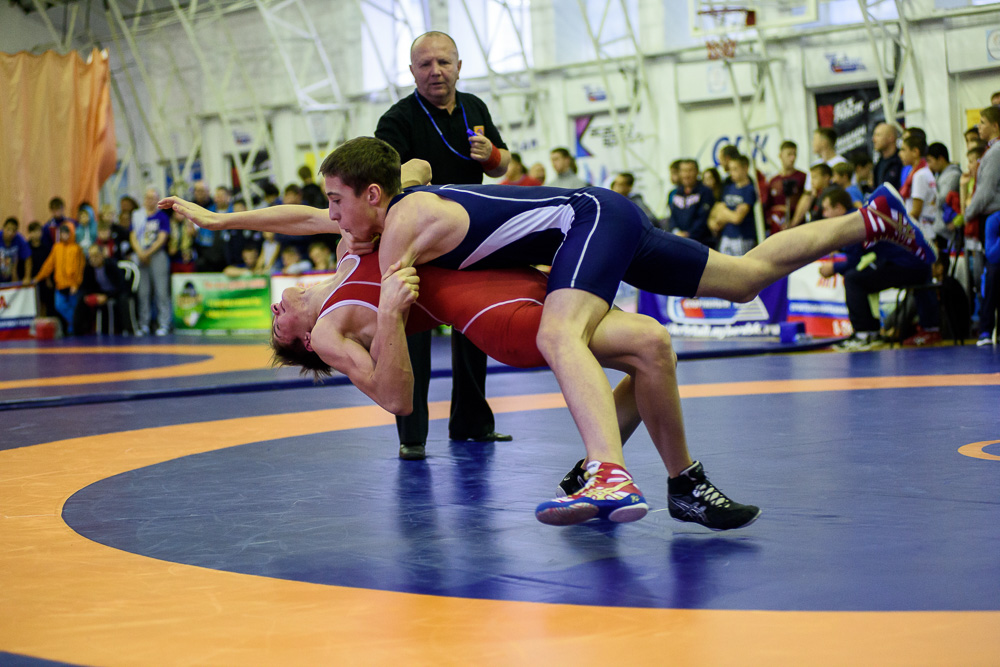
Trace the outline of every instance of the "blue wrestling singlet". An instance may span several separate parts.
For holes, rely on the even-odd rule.
[[[622,280],[640,289],[666,295],[691,296],[695,294],[708,257],[707,246],[654,228],[644,214],[630,200],[607,189],[592,187],[575,190],[557,188],[492,185],[434,185],[409,188],[392,200],[390,207],[413,192],[430,192],[460,204],[469,213],[470,229],[458,247],[434,260],[429,264],[453,269],[509,267],[530,264],[552,265],[547,291],[565,288],[579,289],[595,294],[611,304]]]

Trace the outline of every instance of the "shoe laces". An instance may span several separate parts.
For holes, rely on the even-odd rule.
[[[731,502],[726,496],[709,482],[705,481],[696,485],[692,493],[695,498],[699,498],[706,504],[721,508],[725,508],[729,506]]]

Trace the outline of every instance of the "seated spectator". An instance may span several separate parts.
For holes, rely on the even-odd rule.
[[[528,172],[529,176],[539,182],[539,184],[544,184],[546,181],[546,173],[544,165],[539,162],[535,162],[530,168]]]
[[[796,211],[796,219],[802,213],[802,218],[797,222],[794,218],[791,226],[823,218],[821,203],[824,195],[832,183],[833,169],[823,162],[810,167],[810,184],[812,189],[802,197]],[[808,207],[803,214],[801,209],[808,203]]]
[[[86,251],[87,261],[83,274],[80,292],[81,296],[75,311],[75,330],[78,335],[87,335],[94,332],[97,309],[113,309],[117,332],[110,329],[111,318],[105,318],[104,333],[113,334],[121,332],[130,332],[129,311],[130,289],[126,282],[125,276],[116,260],[106,257],[99,244],[93,244]]]
[[[208,185],[204,180],[198,180],[193,184],[192,197],[192,201],[200,206],[211,209],[213,202]],[[187,188],[183,183],[180,189],[182,191]]]
[[[510,160],[507,171],[504,178],[500,184],[505,185],[532,186],[538,186],[543,183],[531,177],[526,171],[519,153],[512,152],[510,155]]]
[[[23,284],[34,284],[33,278],[41,268],[50,254],[52,248],[43,242],[42,231],[42,223],[33,220],[28,226],[27,240],[31,255],[32,274],[24,273]],[[54,312],[54,286],[51,278],[47,278],[41,282],[36,284],[36,292],[38,296],[39,316],[48,316]]]
[[[656,216],[644,201],[640,193],[633,192],[635,179],[634,175],[628,172],[622,172],[616,176],[611,186],[612,190],[628,198],[641,209],[653,226],[659,226],[659,221]]]
[[[215,190],[213,201],[209,205],[205,207],[212,211],[221,213],[232,212],[233,208],[233,201],[232,192],[227,186],[218,186]]]
[[[32,282],[36,284],[50,276],[54,277],[55,290],[54,299],[55,310],[63,324],[64,331],[69,335],[74,335],[75,311],[80,286],[82,282],[85,260],[81,248],[76,242],[73,224],[65,221],[59,228],[58,239],[51,252]]]
[[[339,234],[320,234],[304,236],[281,235],[277,236],[279,241],[283,245],[290,243],[295,243],[303,255],[307,254],[309,245],[314,242],[321,242],[326,244],[331,248],[335,248],[340,240]],[[284,204],[295,205],[304,205],[303,191],[297,184],[290,184],[285,188],[284,195]],[[327,208],[324,206],[318,208]]]
[[[860,209],[864,201],[864,197],[860,189],[856,186],[852,185],[852,179],[854,175],[854,169],[852,165],[848,163],[837,163],[832,169],[833,173],[831,179],[831,184],[846,191],[852,200],[854,209]]]
[[[331,249],[323,242],[318,241],[310,244],[308,251],[310,260],[313,266],[312,270],[317,271],[327,271],[329,272],[336,271],[336,264]]]
[[[303,258],[297,246],[292,244],[283,247],[281,253],[281,261],[280,274],[285,275],[300,275],[313,269],[311,262],[307,259]]]
[[[19,221],[14,217],[10,217],[5,220],[0,238],[0,283],[19,283],[32,273],[32,254],[28,243],[19,232]]]
[[[264,208],[282,204],[283,202],[281,198],[280,193],[276,185],[269,181],[265,181],[260,185],[263,196],[263,200],[259,205],[255,205],[255,208]]]
[[[550,158],[553,168],[556,173],[556,177],[550,184],[550,186],[571,189],[577,189],[589,185],[577,175],[577,167],[575,159],[567,149],[563,147],[557,147],[551,151]]]
[[[763,205],[764,215],[772,234],[787,227],[790,217],[803,193],[806,180],[806,174],[795,167],[795,162],[797,158],[797,145],[791,141],[784,141],[781,145],[779,152],[779,158],[781,165],[780,172],[768,182],[766,189],[762,191],[767,193]]]
[[[135,199],[130,196],[126,195],[120,199],[119,206],[119,221],[121,221],[121,216],[126,215],[130,225],[125,225],[130,227],[131,216],[133,212],[139,208],[139,206]]]
[[[819,274],[830,279],[835,273],[843,276],[848,313],[854,332],[851,337],[838,345],[838,349],[849,351],[869,350],[882,346],[885,342],[880,333],[880,320],[872,311],[869,296],[885,289],[926,284],[931,278],[930,266],[898,246],[887,242],[881,242],[866,251],[860,243],[844,249],[845,259],[832,264],[822,264]],[[834,187],[824,193],[820,202],[824,217],[830,218],[846,214],[853,209],[853,201],[843,188]],[[940,314],[934,309],[934,296],[928,292],[918,292],[917,298],[921,321],[936,332]]]
[[[710,213],[708,222],[710,231],[719,236],[718,252],[733,256],[742,256],[756,245],[756,232],[753,211],[753,207],[757,200],[756,191],[749,177],[749,159],[741,155],[736,158],[729,160],[730,174],[733,182],[723,187],[723,201],[715,204]]]
[[[84,251],[96,240],[98,218],[92,206],[87,202],[82,202],[78,208],[76,218],[77,222],[76,227],[77,242]]]
[[[303,183],[301,190],[303,204],[309,206],[316,208],[328,208],[328,203],[327,198],[322,188],[314,182],[314,176],[312,171],[308,166],[304,165],[299,168],[298,173],[300,179]]]
[[[237,264],[227,266],[222,272],[229,277],[241,277],[255,274],[261,257],[261,247],[254,243],[247,243],[242,250],[241,261]]]
[[[271,231],[263,231],[262,236],[263,240],[261,246],[261,252],[256,269],[256,273],[260,275],[269,275],[274,272],[275,265],[278,261],[281,247],[279,242],[277,241],[275,232]]]
[[[669,230],[677,235],[692,239],[707,245],[714,245],[714,238],[708,227],[708,216],[716,201],[711,188],[698,180],[697,176],[698,172],[697,163],[689,158],[680,163],[680,184],[668,194],[668,203],[670,211]]]
[[[875,189],[874,180],[874,167],[872,159],[864,150],[859,150],[851,157],[850,162],[854,170],[853,182],[855,187],[859,189],[863,201]]]

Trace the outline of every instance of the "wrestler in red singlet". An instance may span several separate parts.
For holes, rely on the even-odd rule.
[[[527,368],[547,365],[535,344],[546,291],[546,276],[537,270],[526,268],[479,271],[474,270],[458,271],[423,265],[417,268],[420,280],[418,301],[411,307],[407,320],[406,333],[410,334],[430,329],[442,324],[450,325],[467,336],[489,356],[507,365]],[[346,255],[341,261],[341,266],[354,262],[356,266],[326,300],[317,320],[337,308],[349,305],[361,306],[377,312],[381,285],[381,276],[377,253],[362,256]]]

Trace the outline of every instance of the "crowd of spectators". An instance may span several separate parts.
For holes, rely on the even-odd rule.
[[[170,334],[172,327],[170,276],[175,273],[216,272],[232,276],[281,274],[292,275],[333,270],[336,235],[301,237],[249,231],[212,231],[196,227],[182,217],[157,208],[161,192],[149,187],[143,194],[141,206],[132,196],[123,196],[116,205],[104,202],[97,211],[88,201],[69,211],[62,197],[51,198],[47,220],[23,223],[15,217],[6,218],[0,243],[0,284],[35,286],[39,317],[57,317],[65,336],[94,334],[99,312],[108,315],[100,319],[106,332],[138,336]],[[282,193],[270,182],[261,185],[261,197],[250,202],[255,208],[287,203],[326,208],[326,198],[307,166],[298,171],[302,184],[289,184]],[[173,191],[213,211],[246,210],[247,203],[227,186],[217,186],[213,192],[203,180],[190,187],[174,186]]]

